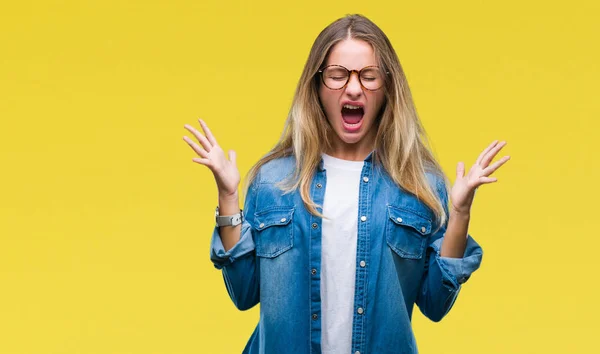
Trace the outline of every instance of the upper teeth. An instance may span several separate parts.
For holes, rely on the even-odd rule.
[[[346,104],[346,105],[343,106],[343,108],[352,109],[359,109],[363,107],[359,106],[355,106]]]

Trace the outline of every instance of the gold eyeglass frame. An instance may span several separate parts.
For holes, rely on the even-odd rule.
[[[347,85],[353,73],[356,72],[358,76],[359,82],[362,88],[369,91],[376,91],[382,88],[385,84],[385,79],[381,86],[376,89],[369,89],[365,87],[362,81],[360,74],[362,71],[368,68],[375,68],[380,69],[380,67],[376,65],[366,66],[359,70],[350,70],[345,67],[341,65],[336,64],[332,64],[326,66],[318,71],[319,74],[323,83],[328,89],[333,90],[340,90],[344,89]],[[348,76],[346,81],[344,85],[337,89],[331,88],[326,84],[324,79],[323,72],[328,68],[333,66],[340,67],[344,69],[348,72]],[[384,75],[388,75],[390,74],[387,70]]]

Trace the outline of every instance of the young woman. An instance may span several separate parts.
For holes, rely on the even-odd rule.
[[[477,187],[498,180],[488,176],[508,160],[508,156],[489,164],[506,142],[495,141],[484,150],[466,175],[463,163],[458,163],[455,183],[448,194],[448,181],[427,145],[424,130],[416,113],[404,72],[388,38],[374,23],[360,15],[349,15],[332,23],[319,34],[312,48],[300,79],[281,140],[248,173],[244,206],[241,211],[238,202],[238,186],[240,181],[235,152],[229,150],[229,161],[206,123],[200,120],[204,135],[189,125],[184,126],[198,139],[200,146],[187,137],[183,138],[200,157],[192,160],[206,166],[213,172],[219,192],[218,215],[212,238],[211,259],[217,269],[221,269],[230,298],[240,310],[250,309],[260,302],[260,320],[243,353],[418,353],[411,325],[413,305],[434,322],[441,320],[452,307],[463,284],[480,265],[483,250],[468,233],[470,210]]]

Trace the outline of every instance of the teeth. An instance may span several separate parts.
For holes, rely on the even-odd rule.
[[[363,107],[359,106],[347,105],[349,104],[345,105],[344,104],[343,108],[352,109],[360,109]]]

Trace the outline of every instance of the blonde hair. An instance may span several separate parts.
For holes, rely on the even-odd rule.
[[[398,58],[388,38],[380,28],[367,18],[358,14],[352,14],[336,20],[324,29],[315,40],[297,86],[290,110],[281,137],[274,147],[251,168],[246,177],[245,192],[256,176],[261,166],[272,160],[288,156],[295,156],[296,169],[289,179],[283,181],[278,187],[287,193],[300,188],[300,194],[306,208],[313,215],[324,217],[317,209],[318,205],[310,198],[310,183],[319,165],[322,153],[331,147],[330,137],[335,133],[329,124],[324,124],[327,120],[319,100],[318,91],[320,83],[318,71],[325,62],[332,47],[337,43],[346,39],[358,39],[368,42],[373,48],[380,68],[388,72],[385,85],[385,101],[377,121],[378,125],[373,156],[373,162],[381,165],[396,184],[417,197],[433,211],[441,227],[448,219],[442,202],[433,188],[439,188],[439,184],[431,187],[424,172],[430,172],[442,178],[448,194],[448,181],[430,149],[426,133],[418,117],[406,78]]]

